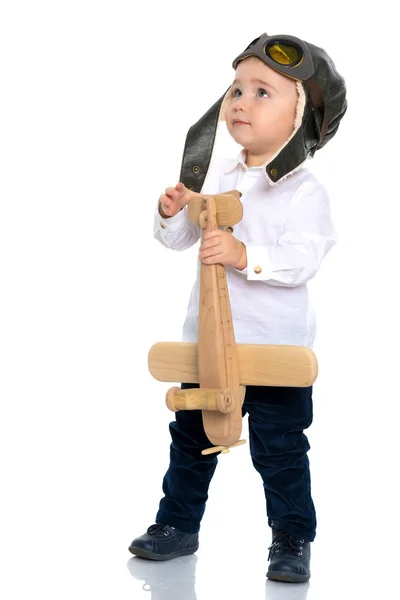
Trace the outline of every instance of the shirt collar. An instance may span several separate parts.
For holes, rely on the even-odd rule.
[[[245,149],[243,149],[236,158],[231,161],[226,168],[224,172],[227,174],[231,172],[237,167],[241,165],[247,170],[248,167],[245,163],[245,161],[247,153]]]
[[[225,175],[231,172],[236,168],[240,166],[243,170],[247,170],[250,168],[246,164],[247,150],[243,149],[234,160],[229,163],[224,171]],[[265,165],[269,162],[267,161],[262,165],[255,167],[251,167],[252,169],[262,171],[260,170],[265,170]]]

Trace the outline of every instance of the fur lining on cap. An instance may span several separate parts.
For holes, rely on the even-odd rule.
[[[221,105],[218,121],[226,121],[226,107],[228,100],[230,97],[232,89],[232,85],[231,87],[229,87],[225,95]]]
[[[294,136],[300,127],[302,123],[306,102],[306,97],[303,85],[300,81],[296,81],[296,87],[299,95],[298,102],[296,108],[296,113],[295,118],[294,129],[291,135],[288,139],[278,150],[273,156],[268,159],[267,163],[269,163],[276,158],[279,154],[287,145]],[[272,181],[269,177],[266,170],[265,175],[271,185],[273,186],[278,184],[302,168],[307,159],[307,157],[300,165],[285,175],[280,178],[277,182]]]
[[[306,97],[303,85],[300,81],[296,81],[296,86],[298,94],[298,99],[295,116],[294,129],[291,135],[277,151],[275,154],[268,159],[265,164],[269,163],[277,157],[295,135],[302,123],[306,102]],[[271,185],[276,185],[298,171],[303,167],[305,160],[300,165],[285,175],[276,182],[272,181],[269,177],[267,171],[265,175]],[[226,105],[231,92],[231,88],[229,88],[224,97],[219,114],[219,121],[225,121]]]

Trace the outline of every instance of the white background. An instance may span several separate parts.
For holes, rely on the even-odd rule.
[[[161,495],[161,481],[169,462],[169,422],[174,418],[163,402],[168,385],[153,380],[147,370],[147,351],[154,342],[178,340],[195,271],[196,247],[182,254],[167,250],[151,237],[154,205],[166,186],[176,184],[187,129],[227,90],[233,76],[232,61],[261,32],[293,34],[326,49],[347,82],[349,108],[335,138],[308,164],[329,191],[339,239],[310,287],[318,317],[317,354],[321,370],[314,388],[314,425],[308,430],[314,499],[318,514],[318,537],[313,546],[312,577],[307,599],[371,597],[397,593],[399,523],[398,462],[398,342],[399,338],[398,245],[398,142],[399,134],[398,33],[391,3],[336,2],[216,2],[48,1],[25,2],[2,1],[0,19],[1,218],[0,222],[1,466],[1,595],[8,600],[27,598],[142,598],[216,600],[223,597],[302,598],[300,588],[264,584],[270,533],[266,523],[262,483],[249,458],[247,445],[221,457],[211,488],[197,556],[196,590],[182,592],[183,567],[150,564],[130,557],[126,547],[153,522]],[[196,556],[184,561],[187,574],[195,566]]]

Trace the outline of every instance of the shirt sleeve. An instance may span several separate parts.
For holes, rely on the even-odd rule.
[[[195,225],[189,220],[186,207],[173,217],[164,218],[159,214],[158,201],[155,213],[153,233],[155,238],[168,248],[180,251],[187,249],[196,243],[200,237],[201,233],[201,228]]]
[[[306,183],[298,189],[288,211],[284,226],[276,244],[258,245],[246,244],[247,256],[247,268],[239,272],[245,275],[248,280],[261,281],[273,286],[293,287],[305,284],[309,280],[313,278],[321,264],[323,259],[336,242],[337,238],[331,218],[329,197],[324,187],[319,184],[316,188],[310,190],[310,185]]]

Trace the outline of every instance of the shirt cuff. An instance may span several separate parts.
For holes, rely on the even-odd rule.
[[[248,245],[246,243],[247,259],[247,268],[241,272],[246,274],[248,280],[266,280],[271,278],[271,262],[269,256],[268,249],[266,246]]]
[[[155,220],[156,218],[156,222],[161,230],[171,231],[172,232],[181,229],[183,223],[188,220],[187,212],[184,208],[178,213],[172,217],[167,218],[163,218],[160,214],[157,205]]]

